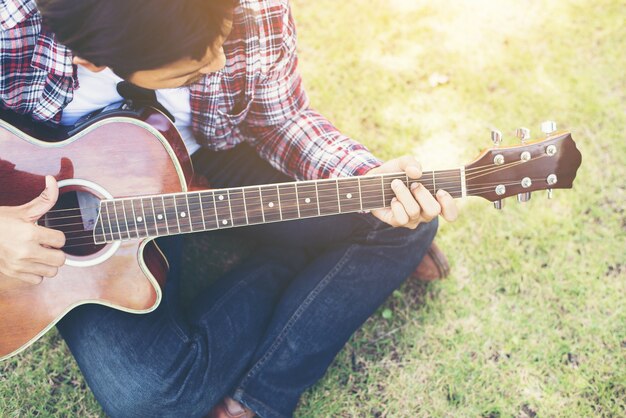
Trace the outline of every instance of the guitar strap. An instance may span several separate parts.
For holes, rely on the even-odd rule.
[[[175,118],[157,99],[156,92],[153,90],[143,88],[126,81],[122,81],[117,84],[117,90],[119,94],[135,108],[138,108],[146,106],[150,106],[155,108],[163,113],[175,124]]]

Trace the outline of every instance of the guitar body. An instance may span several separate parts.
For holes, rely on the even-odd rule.
[[[192,167],[185,147],[173,124],[162,114],[152,109],[144,109],[135,115],[111,116],[91,124],[73,135],[53,142],[45,142],[29,124],[17,128],[0,119],[0,206],[16,206],[29,202],[44,190],[45,175],[54,175],[59,182],[61,195],[78,192],[98,198],[120,198],[130,196],[185,192],[192,179]],[[60,268],[57,277],[44,280],[40,285],[33,285],[17,280],[0,280],[0,360],[10,357],[32,344],[74,307],[87,303],[95,303],[134,313],[146,313],[155,309],[159,304],[168,269],[167,261],[151,238],[89,247],[68,255],[68,264]],[[66,248],[71,249],[72,232],[66,232]]]

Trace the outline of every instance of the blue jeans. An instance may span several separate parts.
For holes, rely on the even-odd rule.
[[[389,227],[369,214],[350,214],[233,229],[228,232],[260,243],[256,251],[239,265],[225,274],[204,293],[198,294],[191,306],[181,306],[177,294],[180,283],[181,237],[160,239],[159,243],[170,261],[171,269],[161,305],[151,314],[134,315],[95,305],[85,305],[74,310],[57,325],[80,367],[91,389],[107,414],[114,417],[202,417],[225,396],[231,396],[251,408],[261,417],[291,417],[302,393],[318,381],[349,338],[418,265],[438,230],[436,220],[413,230]],[[204,173],[214,187],[222,187],[291,181],[257,157],[251,149],[243,145],[230,151],[215,153],[202,151],[194,157],[196,169]]]

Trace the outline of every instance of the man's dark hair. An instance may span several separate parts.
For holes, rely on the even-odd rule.
[[[225,34],[225,22],[231,18],[235,0],[37,0],[38,7],[43,17],[44,26],[55,34],[60,42],[68,47],[77,55],[97,65],[110,67],[120,77],[127,78],[136,71],[154,69],[184,58],[200,59],[204,57],[208,47],[214,44],[220,36]]]

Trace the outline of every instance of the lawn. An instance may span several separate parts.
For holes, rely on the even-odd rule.
[[[447,280],[429,284],[408,281],[350,341],[322,381],[303,397],[297,417],[555,417],[626,416],[626,142],[623,130],[626,125],[626,2],[614,0],[509,1],[336,0],[292,1],[299,29],[301,68],[313,104],[346,133],[366,144],[375,154],[386,159],[405,154],[416,154],[425,168],[454,168],[470,162],[481,149],[490,146],[489,131],[495,126],[504,132],[506,145],[516,143],[513,133],[518,126],[530,127],[533,137],[540,136],[539,123],[547,118],[558,122],[560,129],[570,130],[584,157],[573,190],[557,191],[553,200],[538,192],[528,204],[518,205],[512,198],[500,213],[489,202],[474,197],[459,202],[462,215],[455,224],[443,224],[437,241],[449,256],[453,272]],[[0,416],[102,416],[65,345],[54,332],[19,356],[0,365]]]

